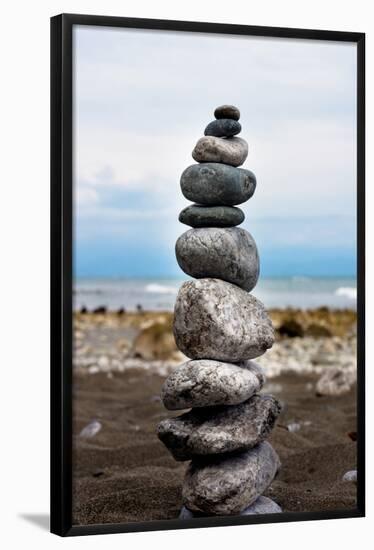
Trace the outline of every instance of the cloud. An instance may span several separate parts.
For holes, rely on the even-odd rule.
[[[249,143],[249,155],[245,166],[255,172],[258,183],[255,196],[242,207],[246,214],[245,227],[254,234],[265,254],[274,254],[274,246],[283,251],[278,258],[279,265],[291,260],[285,250],[292,247],[321,248],[346,247],[353,258],[355,249],[356,169],[355,159],[356,137],[356,45],[347,43],[259,38],[86,27],[75,29],[75,146],[74,183],[76,194],[76,238],[82,254],[109,243],[121,254],[139,242],[150,259],[152,249],[169,250],[172,259],[175,240],[186,227],[177,222],[178,213],[188,203],[180,193],[179,179],[183,170],[192,163],[191,151],[213,114],[215,105],[228,102],[239,105],[241,111],[242,135]]]

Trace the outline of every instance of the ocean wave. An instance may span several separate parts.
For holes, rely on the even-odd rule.
[[[100,288],[81,288],[79,287],[75,289],[74,288],[73,292],[79,295],[83,294],[84,295],[100,295],[105,293],[106,291]]]
[[[146,285],[145,290],[145,291],[149,293],[160,294],[177,294],[178,290],[177,288],[171,286],[163,285],[155,283],[153,283]]]
[[[344,297],[348,298],[352,300],[356,300],[357,296],[357,289],[354,287],[340,287],[336,289],[335,294],[335,295]]]

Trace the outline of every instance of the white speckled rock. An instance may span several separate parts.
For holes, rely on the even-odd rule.
[[[247,291],[251,291],[256,285],[259,274],[259,260],[257,248],[254,239],[246,230],[236,227],[223,228],[213,227],[191,229],[182,234],[176,242],[176,257],[179,265],[184,272],[194,278],[212,278],[221,279],[237,285]]]
[[[338,396],[349,392],[356,382],[357,378],[357,374],[356,370],[350,370],[346,368],[332,367],[325,371],[317,382],[316,387],[316,394],[320,396]]]
[[[274,330],[270,319],[262,303],[254,297],[235,285],[218,279],[208,278],[185,282],[181,287],[176,300],[173,329],[176,342],[179,349],[188,357],[192,359],[214,359],[219,361],[240,362],[260,356],[274,344]]]
[[[264,496],[260,496],[254,503],[247,508],[240,512],[240,516],[252,515],[263,514],[282,513],[281,507],[275,502],[269,498]],[[191,519],[205,516],[200,512],[193,512],[184,506],[183,505],[178,519]]]
[[[254,395],[248,400],[240,404],[231,406],[209,407],[195,409],[180,416],[161,421],[158,427],[158,435],[173,455],[176,460],[187,460],[196,457],[243,451],[255,446],[266,438],[274,427],[275,422],[281,411],[281,406],[275,398],[269,395]]]
[[[206,136],[199,139],[192,153],[193,159],[197,162],[214,162],[226,164],[237,167],[244,163],[248,155],[248,144],[244,139],[237,137],[224,138],[212,136]]]
[[[352,470],[345,473],[342,478],[342,481],[347,482],[352,482],[357,484],[357,470]]]
[[[184,505],[193,512],[197,511],[218,515],[230,515],[237,514],[249,507],[271,484],[280,466],[278,455],[269,443],[265,441],[252,449],[243,453],[211,461],[193,461],[187,469],[182,492]]]
[[[170,410],[177,410],[195,407],[202,407],[222,405],[235,405],[247,400],[255,393],[259,391],[265,382],[264,370],[252,360],[237,364],[233,364],[210,360],[193,360],[184,363],[175,369],[163,385],[161,397],[166,408]]]

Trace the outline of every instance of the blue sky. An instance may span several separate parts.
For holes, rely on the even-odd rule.
[[[256,172],[257,192],[242,208],[246,215],[243,225],[255,238],[260,252],[262,277],[295,275],[350,276],[355,274],[356,250],[355,234],[356,186],[356,48],[355,44],[273,39],[87,27],[77,27],[74,34],[75,52],[75,130],[74,165],[75,215],[75,272],[78,277],[164,277],[183,276],[173,255],[176,238],[188,228],[178,222],[178,214],[189,202],[180,194],[179,179],[182,171],[193,162],[191,151],[213,117],[214,108],[223,103],[235,103],[241,110],[242,137],[249,142],[249,155],[244,167]]]

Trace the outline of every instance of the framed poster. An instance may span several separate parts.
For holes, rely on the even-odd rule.
[[[364,516],[364,34],[356,33],[77,15],[54,16],[51,21],[51,289],[51,531],[60,535],[73,535]]]

